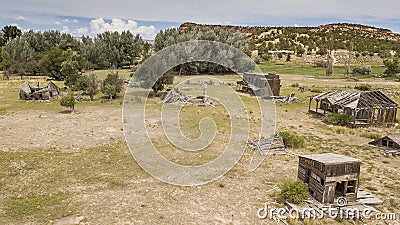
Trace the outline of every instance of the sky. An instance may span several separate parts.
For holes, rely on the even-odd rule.
[[[31,29],[43,31],[54,29],[77,36],[87,35],[92,36],[105,31],[119,31],[128,30],[135,34],[139,34],[145,39],[153,39],[159,30],[178,26],[184,22],[190,22],[212,24],[247,25],[274,26],[315,26],[330,23],[354,23],[390,29],[394,32],[400,33],[400,14],[397,9],[400,4],[395,0],[370,1],[366,0],[279,0],[273,1],[263,0],[183,0],[63,0],[0,0],[0,28],[9,25],[17,25],[23,32]]]

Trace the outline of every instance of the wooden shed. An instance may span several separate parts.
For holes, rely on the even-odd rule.
[[[240,91],[246,92],[254,95],[264,97],[275,96],[279,96],[280,94],[281,83],[279,75],[271,73],[267,74],[249,73],[244,73],[243,76],[243,80],[237,82],[238,88],[239,86]]]
[[[379,139],[377,139],[373,141],[369,142],[369,144],[379,147],[391,148],[396,149],[400,149],[400,136],[386,136]]]
[[[398,104],[392,100],[379,90],[370,91],[358,93],[355,93],[339,90],[332,92],[322,93],[318,95],[310,97],[309,108],[309,112],[324,115],[331,113],[347,114],[354,117],[353,127],[359,127],[378,126],[389,127],[394,126],[396,120]],[[315,101],[315,111],[312,105],[312,101]]]
[[[321,203],[334,203],[338,197],[345,197],[349,201],[354,201],[357,199],[357,195],[359,182],[360,167],[361,161],[352,157],[331,153],[326,153],[322,154],[316,154],[299,156],[298,174],[298,178],[308,186],[311,196]]]

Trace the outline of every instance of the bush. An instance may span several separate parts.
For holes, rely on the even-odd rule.
[[[372,86],[371,88],[371,85],[367,84],[359,84],[361,85],[356,85],[354,88],[358,90],[365,91],[371,90]]]
[[[60,104],[61,106],[65,107],[69,107],[71,111],[74,111],[75,99],[74,95],[72,93],[68,93],[70,94],[67,94],[61,97]]]
[[[309,192],[307,187],[303,182],[299,181],[289,181],[285,182],[280,186],[281,192],[279,193],[277,201],[282,203],[286,201],[291,202],[289,203],[299,204],[304,203],[304,202],[309,196]]]
[[[300,86],[299,83],[294,83],[290,86],[293,87],[299,87]]]
[[[372,70],[370,66],[365,66],[361,68],[358,67],[354,68],[353,69],[353,74],[357,74],[368,75],[372,72]]]
[[[305,140],[304,137],[300,136],[295,133],[291,133],[286,131],[282,132],[279,133],[279,134],[282,138],[286,147],[293,148],[299,148],[304,147]]]
[[[317,93],[323,93],[323,91],[317,88],[312,88],[311,90],[310,88],[310,92]]]
[[[101,87],[101,91],[103,94],[107,94],[111,100],[115,97],[122,91],[123,87],[123,80],[119,78],[119,77],[118,73],[111,73],[107,75],[106,79],[103,80]]]
[[[400,59],[396,57],[391,60],[384,60],[384,64],[387,68],[384,73],[387,74],[392,75],[400,72]]]
[[[343,126],[352,124],[354,121],[354,116],[352,116],[345,114],[330,114],[326,116],[324,121],[327,123],[336,125],[340,125]]]
[[[326,68],[326,61],[324,60],[318,60],[314,61],[314,66],[317,67],[321,67]]]
[[[364,133],[359,136],[371,139],[377,139],[381,138],[381,135],[376,133]]]

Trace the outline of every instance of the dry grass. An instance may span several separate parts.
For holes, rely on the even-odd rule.
[[[295,179],[297,172],[297,158],[289,155],[269,156],[256,171],[250,173],[247,168],[254,151],[247,149],[238,164],[223,177],[206,185],[195,187],[177,187],[160,182],[149,175],[139,167],[131,155],[123,139],[120,120],[111,121],[118,132],[111,138],[107,133],[98,133],[104,140],[89,147],[81,147],[71,151],[65,151],[56,147],[50,148],[40,144],[38,148],[27,149],[0,150],[0,221],[4,224],[34,224],[53,223],[67,216],[75,215],[83,217],[82,223],[93,224],[258,224],[271,224],[273,221],[260,221],[256,215],[258,209],[266,202],[273,202],[277,195],[276,191],[266,192],[284,181]],[[295,93],[302,101],[290,104],[277,103],[277,129],[295,132],[305,138],[305,147],[293,151],[299,154],[333,152],[352,156],[363,160],[361,167],[361,188],[368,189],[386,202],[379,210],[400,214],[398,204],[400,197],[398,176],[400,169],[399,159],[383,156],[380,150],[366,145],[370,141],[368,133],[385,135],[398,134],[398,129],[382,128],[361,129],[357,130],[329,125],[308,114],[308,96],[313,95],[310,91],[300,93],[290,85],[297,82],[308,87],[315,87],[325,91],[338,88],[354,87],[355,82],[342,79],[329,80],[293,75],[282,75],[283,85],[281,94]],[[198,121],[206,115],[212,117],[218,125],[218,137],[215,142],[201,154],[187,154],[169,146],[157,120],[150,121],[155,144],[160,148],[163,155],[175,162],[190,165],[201,164],[216,157],[224,144],[224,138],[230,135],[229,124],[225,109],[220,106],[203,108],[199,111],[197,106],[190,105],[185,107],[181,117],[182,130],[192,138],[199,136]],[[8,119],[2,121],[2,126],[9,129],[16,124],[6,122],[15,114],[24,113],[34,114],[47,111],[62,134],[62,121],[58,120],[60,108],[57,101],[49,103],[29,102],[18,102],[18,95],[15,89],[21,81],[0,81],[0,108]],[[86,102],[77,104],[77,116],[86,114],[88,127],[113,116],[117,117],[121,114],[107,113],[87,114],[92,111],[108,112],[102,107],[111,107],[109,112],[120,112],[120,103],[101,103],[100,94],[94,103]],[[257,135],[258,113],[254,99],[246,95],[242,95],[243,102],[253,110],[250,122],[253,136]],[[371,78],[362,81],[378,87],[390,87],[396,91],[400,90],[399,83]],[[64,139],[65,143],[91,143],[94,139],[90,136],[71,135]],[[149,113],[155,116],[159,114],[159,99],[151,99],[148,107]],[[337,221],[326,219],[322,221],[306,221],[305,224],[342,224]],[[217,76],[228,83],[235,83],[237,76]],[[18,135],[23,135],[28,124],[20,122]],[[31,118],[30,124],[39,121],[39,116]],[[52,141],[52,136],[47,136],[48,140]],[[297,220],[290,224],[300,224]]]

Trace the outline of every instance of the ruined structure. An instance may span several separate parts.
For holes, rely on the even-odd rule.
[[[385,149],[384,154],[387,155],[391,155],[399,157],[400,155],[400,136],[386,136],[379,139],[369,142],[369,144],[379,147],[383,148]]]
[[[59,87],[52,82],[49,82],[45,87],[41,88],[40,89],[39,82],[37,86],[31,86],[26,80],[19,88],[19,94],[20,100],[47,100],[58,97],[60,93],[60,91]]]
[[[244,73],[243,76],[243,80],[237,82],[238,90],[241,91],[252,94],[253,95],[263,97],[275,96],[279,96],[280,92],[281,85],[279,75],[271,73],[267,74],[248,73]]]
[[[185,104],[192,98],[189,96],[185,96],[180,92],[178,88],[169,88],[171,89],[167,89],[167,90],[161,97],[161,99],[163,103],[178,104]]]
[[[321,203],[334,203],[338,197],[344,197],[349,201],[354,201],[357,199],[357,195],[359,182],[360,167],[361,161],[352,157],[331,153],[326,153],[324,154],[316,154],[299,156],[298,178],[308,186],[311,196]]]
[[[310,96],[309,108],[309,112],[324,115],[331,113],[346,114],[354,117],[353,127],[360,127],[377,126],[390,127],[395,125],[395,123],[397,112],[398,104],[392,100],[379,90],[357,93],[353,93],[339,90],[337,91],[324,93],[314,96]],[[311,105],[314,100],[316,102],[314,111]]]
[[[249,141],[248,143],[250,147],[258,150],[260,154],[261,155],[266,156],[264,155],[275,154],[285,154],[286,150],[283,139],[278,135],[270,138],[263,138],[255,140]]]

